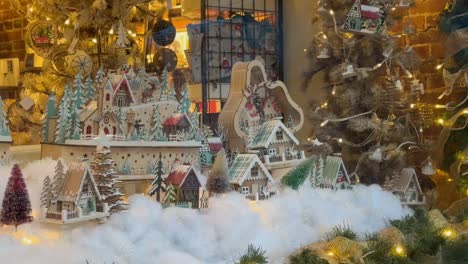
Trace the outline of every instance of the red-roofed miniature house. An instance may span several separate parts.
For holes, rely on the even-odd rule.
[[[176,193],[176,202],[184,202],[191,203],[192,208],[199,208],[199,201],[201,184],[200,180],[200,176],[199,172],[189,165],[176,165],[172,170],[167,177],[165,181],[167,187],[170,183],[174,186]]]
[[[360,0],[356,0],[348,13],[343,27],[346,30],[354,32],[358,32],[368,34],[380,34],[384,33],[385,29],[384,17],[379,7],[375,6],[367,5],[363,5]]]
[[[180,113],[175,113],[171,115],[164,121],[163,125],[164,127],[164,132],[168,135],[173,135],[178,133],[179,132],[190,132],[192,125],[190,121],[190,119],[186,114]]]

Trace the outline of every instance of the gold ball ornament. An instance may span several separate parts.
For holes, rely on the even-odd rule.
[[[66,72],[69,74],[73,75],[73,76],[78,74],[79,72],[82,76],[86,76],[91,73],[93,64],[92,59],[87,53],[82,50],[76,50],[75,52],[66,56],[65,55],[66,68]]]

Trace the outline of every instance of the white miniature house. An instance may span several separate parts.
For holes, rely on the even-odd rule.
[[[273,181],[273,178],[267,169],[256,154],[238,154],[229,168],[229,176],[230,184],[232,189],[239,192],[248,198],[257,200],[260,199],[267,199],[271,194],[269,187]]]
[[[107,204],[102,202],[102,199],[91,171],[88,165],[75,163],[77,164],[71,164],[66,174],[65,175],[61,186],[57,186],[58,190],[57,196],[52,198],[47,208],[45,216],[45,221],[51,223],[69,224],[74,223],[98,219],[105,219],[109,214]]]

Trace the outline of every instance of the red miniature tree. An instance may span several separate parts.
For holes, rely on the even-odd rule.
[[[32,216],[30,215],[32,211],[28,191],[21,171],[18,165],[16,163],[12,169],[4,195],[2,206],[1,216],[0,223],[7,225],[14,225],[16,230],[19,225],[33,221],[32,220]]]

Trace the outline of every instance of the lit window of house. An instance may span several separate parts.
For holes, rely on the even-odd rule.
[[[254,177],[258,176],[258,167],[255,166],[251,168],[251,176]]]
[[[276,131],[276,140],[283,140],[284,139],[283,132],[281,131]]]
[[[241,193],[244,195],[248,195],[249,193],[249,187],[242,187],[241,189]]]
[[[110,94],[106,94],[106,101],[110,101]]]

